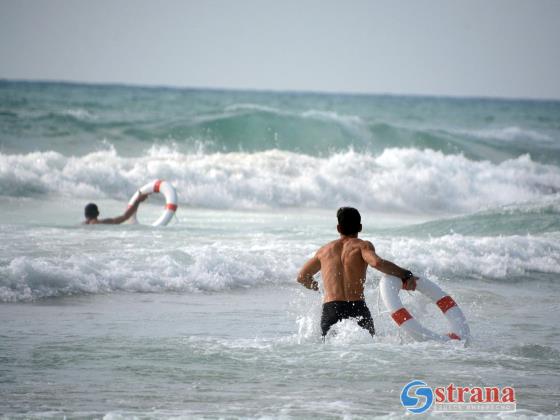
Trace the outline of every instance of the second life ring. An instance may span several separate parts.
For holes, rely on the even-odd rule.
[[[128,203],[128,207],[132,206],[140,193],[144,194],[161,193],[164,195],[166,203],[165,206],[164,211],[160,217],[156,221],[152,223],[152,226],[166,226],[175,214],[178,206],[176,190],[169,182],[161,180],[155,180],[148,183],[141,187],[131,198]],[[130,219],[131,223],[137,223],[136,212]]]

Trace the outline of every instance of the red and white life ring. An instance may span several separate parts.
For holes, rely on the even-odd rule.
[[[453,340],[468,340],[470,334],[470,330],[464,314],[455,301],[436,284],[424,278],[418,278],[417,283],[416,290],[423,294],[439,307],[449,323],[451,330],[447,335],[438,334],[422,326],[410,313],[404,306],[399,296],[399,292],[402,288],[402,280],[396,277],[384,275],[380,282],[380,290],[381,296],[393,319],[401,329],[405,331],[408,335],[420,341],[431,339],[444,341]]]
[[[166,203],[165,206],[164,211],[160,217],[151,225],[154,226],[163,226],[167,225],[174,215],[178,207],[176,190],[169,182],[161,180],[155,180],[148,183],[141,187],[131,198],[128,203],[128,207],[132,206],[136,199],[140,193],[144,194],[161,193],[164,195]],[[131,223],[137,223],[136,212],[130,219]]]

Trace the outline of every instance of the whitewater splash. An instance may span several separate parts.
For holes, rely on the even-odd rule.
[[[146,239],[144,230],[124,232],[113,238],[107,236],[107,232],[100,232],[97,240],[90,231],[89,246],[79,245],[84,239],[81,228],[66,233],[65,242],[78,244],[74,249],[83,249],[83,253],[69,253],[68,249],[40,256],[17,256],[0,260],[0,301],[6,302],[34,300],[40,298],[73,295],[119,292],[173,292],[190,293],[213,292],[259,287],[295,284],[295,274],[300,266],[320,245],[312,238],[301,237],[296,243],[265,239],[257,233],[238,239],[224,238],[219,242],[203,243],[203,238],[185,236],[183,232],[160,234],[158,238]],[[464,282],[475,278],[513,283],[526,280],[527,276],[538,273],[541,280],[560,275],[560,239],[556,233],[543,236],[519,236],[473,237],[454,234],[435,238],[418,238],[388,237],[372,238],[380,255],[413,269],[424,276]],[[58,241],[59,230],[32,240],[37,245],[29,253],[47,249]],[[370,269],[367,278],[376,284],[380,274]],[[125,247],[128,251],[118,256],[114,250]],[[144,245],[135,250],[135,244],[141,240]],[[90,246],[99,246],[94,252]],[[4,235],[10,242],[14,239]]]
[[[377,155],[348,151],[333,154],[327,157],[317,157],[279,150],[251,153],[181,153],[171,148],[153,146],[141,157],[122,157],[113,148],[77,157],[68,157],[56,152],[40,152],[16,155],[0,154],[0,195],[14,197],[31,197],[48,194],[88,199],[99,198],[126,199],[141,185],[152,179],[160,178],[171,181],[186,204],[194,207],[247,209],[293,207],[334,208],[344,204],[370,210],[436,214],[473,212],[485,208],[540,199],[560,193],[560,167],[534,162],[528,155],[498,163],[470,160],[462,155],[446,155],[438,151],[390,148]]]

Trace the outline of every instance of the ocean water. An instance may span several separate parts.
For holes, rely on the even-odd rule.
[[[519,416],[553,418],[560,416],[560,329],[556,320],[560,302],[560,102],[198,90],[0,81],[0,418],[399,418],[406,413],[400,402],[401,387],[416,378],[431,385],[515,386]],[[362,211],[363,237],[372,241],[380,255],[434,281],[455,298],[469,320],[472,336],[469,343],[414,342],[399,332],[378,296],[379,273],[369,269],[365,296],[379,332],[374,339],[350,321],[340,323],[324,345],[320,339],[321,295],[295,284],[298,268],[318,247],[336,237],[336,208],[353,205]],[[153,196],[140,207],[140,225],[81,226],[83,205],[94,200],[105,217],[119,215],[136,188],[158,177],[174,184],[180,200],[177,216],[166,228],[147,225],[161,213],[162,200]],[[414,292],[401,297],[420,322],[439,332],[446,332],[445,321],[435,306]]]

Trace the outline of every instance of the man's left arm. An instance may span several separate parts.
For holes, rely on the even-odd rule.
[[[319,259],[316,255],[308,260],[304,265],[298,274],[297,281],[304,286],[309,289],[317,291],[318,289],[318,282],[312,277],[321,270],[321,264]]]
[[[144,194],[140,193],[133,204],[125,211],[125,213],[120,216],[113,218],[108,218],[99,220],[98,223],[103,224],[120,224],[124,222],[130,218],[137,210],[140,203],[146,200],[149,194]]]
[[[372,243],[368,241],[364,241],[362,247],[362,257],[370,266],[388,275],[399,277],[403,282],[403,290],[410,290],[414,291],[416,288],[416,282],[418,279],[413,273],[398,266],[392,262],[384,259],[378,256]]]

